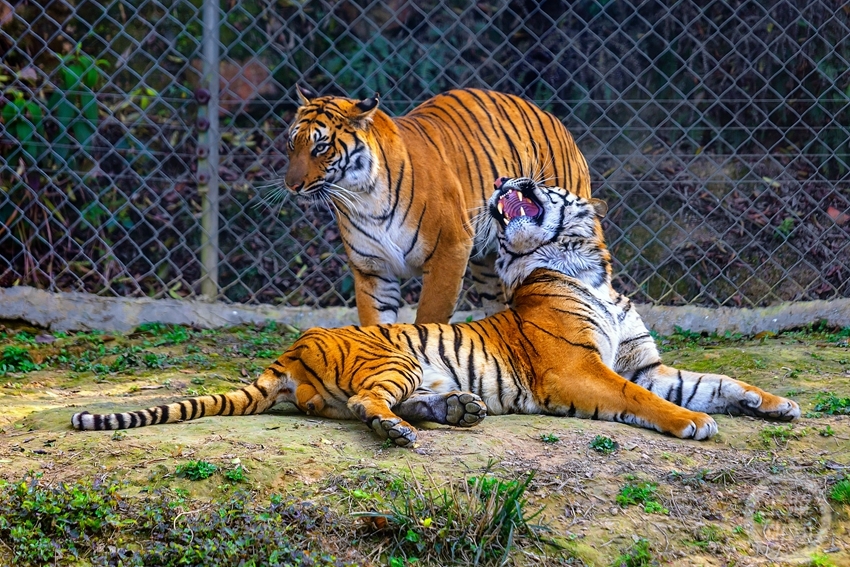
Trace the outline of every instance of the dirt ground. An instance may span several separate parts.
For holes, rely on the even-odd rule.
[[[378,471],[426,473],[439,480],[462,479],[495,463],[506,476],[536,471],[530,491],[531,507],[545,507],[537,522],[547,525],[552,534],[570,542],[576,563],[608,565],[639,538],[649,539],[654,559],[664,565],[850,565],[850,506],[829,499],[831,487],[850,476],[850,415],[829,415],[814,408],[829,393],[850,398],[850,349],[845,335],[794,332],[756,338],[699,337],[686,332],[663,340],[664,362],[682,368],[726,373],[800,402],[805,417],[790,425],[742,417],[716,416],[720,432],[708,442],[684,441],[639,428],[605,422],[542,416],[490,416],[478,427],[464,430],[420,423],[420,436],[414,449],[389,448],[360,423],[308,418],[285,406],[260,416],[203,418],[192,422],[114,432],[76,432],[69,427],[71,414],[82,409],[97,412],[143,408],[196,394],[226,391],[252,379],[292,338],[282,328],[203,331],[156,328],[128,335],[49,335],[36,329],[0,329],[0,350],[26,350],[34,368],[0,374],[0,477],[11,481],[38,470],[49,483],[90,477],[127,480],[129,493],[158,483],[184,487],[199,498],[213,495],[217,483],[173,478],[174,466],[193,458],[226,465],[238,459],[248,471],[256,493],[307,491],[330,502],[342,502],[339,478],[357,479]],[[656,483],[656,509],[616,502],[626,484]],[[611,455],[595,451],[590,443],[601,434],[618,444]]]

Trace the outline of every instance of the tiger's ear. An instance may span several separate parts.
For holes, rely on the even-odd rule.
[[[380,95],[377,91],[373,97],[361,100],[355,103],[351,110],[351,119],[359,122],[370,120],[372,116],[378,107]]]
[[[600,199],[590,198],[589,202],[593,208],[598,218],[603,218],[607,214],[608,210],[608,206],[606,201]]]
[[[306,96],[314,94],[308,88],[306,94],[298,84],[296,84],[296,91],[300,101],[301,106],[306,106],[311,102]]]

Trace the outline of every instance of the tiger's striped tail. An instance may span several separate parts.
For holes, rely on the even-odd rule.
[[[93,414],[85,411],[74,414],[71,419],[72,426],[78,430],[111,430],[141,427],[192,420],[206,416],[221,415],[230,416],[262,413],[283,399],[278,399],[286,380],[280,380],[279,374],[268,369],[255,382],[241,389],[221,394],[200,396],[173,403],[136,411],[106,414]]]

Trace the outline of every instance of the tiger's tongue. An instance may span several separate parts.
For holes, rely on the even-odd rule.
[[[504,212],[511,218],[522,216],[521,207],[526,216],[536,217],[539,212],[539,209],[537,205],[527,199],[520,201],[515,191],[512,191],[506,195],[503,202]]]

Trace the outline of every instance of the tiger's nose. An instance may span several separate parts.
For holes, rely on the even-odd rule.
[[[294,192],[298,192],[304,187],[304,183],[303,181],[294,185],[290,185],[290,190]]]
[[[503,184],[510,178],[503,176],[498,178],[494,181],[495,190],[496,189],[500,189]]]

